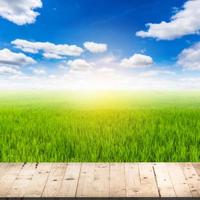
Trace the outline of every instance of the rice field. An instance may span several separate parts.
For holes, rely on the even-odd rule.
[[[87,161],[116,162],[127,161],[150,162],[154,161],[158,162],[163,161],[189,161],[193,162],[200,161],[200,92],[180,92],[174,91],[168,92],[128,91],[74,92],[70,91],[32,92],[28,91],[18,92],[0,92],[0,161],[19,162],[39,162]]]

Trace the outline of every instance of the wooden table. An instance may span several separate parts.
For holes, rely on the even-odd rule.
[[[0,197],[200,197],[200,163],[0,163]]]

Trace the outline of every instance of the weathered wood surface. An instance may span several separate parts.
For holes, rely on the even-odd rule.
[[[0,197],[81,197],[159,197],[200,197],[200,163],[0,163]]]

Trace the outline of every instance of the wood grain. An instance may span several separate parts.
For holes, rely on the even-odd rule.
[[[200,163],[0,163],[0,197],[17,197],[21,198],[25,197],[29,198],[34,197],[69,197],[74,198],[79,197],[83,197],[87,198],[92,197],[120,197],[162,197],[200,197]]]

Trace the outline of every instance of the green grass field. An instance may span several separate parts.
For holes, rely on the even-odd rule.
[[[200,92],[127,92],[84,92],[80,93],[76,92],[27,92],[1,92],[0,97],[0,161],[98,161],[200,161]]]

